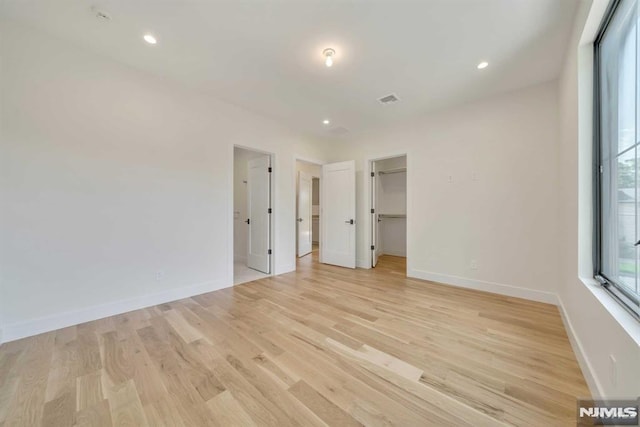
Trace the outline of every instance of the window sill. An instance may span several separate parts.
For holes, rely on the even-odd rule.
[[[631,314],[593,278],[580,277],[579,279],[615,320],[636,343],[640,347],[640,322]]]

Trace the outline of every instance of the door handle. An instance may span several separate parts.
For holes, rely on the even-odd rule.
[[[354,220],[352,219],[345,221],[345,223],[353,225],[354,224]]]
[[[244,221],[245,223],[250,224],[250,219],[248,219]]]
[[[303,222],[303,218],[298,218],[297,221],[299,222]]]
[[[640,240],[639,240],[633,245],[635,246],[639,246],[640,244]]]

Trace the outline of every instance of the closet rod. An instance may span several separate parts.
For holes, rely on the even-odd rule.
[[[406,166],[405,168],[400,168],[387,170],[379,171],[378,173],[379,175],[388,174],[398,173],[402,173],[407,171],[407,170]]]
[[[406,214],[379,214],[379,218],[406,218]]]

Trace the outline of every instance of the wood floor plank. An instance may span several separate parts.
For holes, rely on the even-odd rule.
[[[307,406],[317,415],[330,426],[361,426],[362,424],[324,397],[305,382],[301,380],[294,384],[289,390],[294,396]]]
[[[239,403],[235,399],[230,392],[226,390],[208,401],[207,404],[213,415],[212,421],[212,425],[216,425],[222,427],[245,427],[257,426]]]
[[[119,426],[137,426],[142,427],[148,425],[145,414],[136,389],[135,384],[131,378],[123,383],[113,384],[109,383],[108,374],[103,376],[103,386],[109,405],[113,424]]]
[[[75,426],[82,427],[110,427],[114,425],[111,417],[111,413],[108,400],[105,399],[96,404],[85,408],[77,412],[76,413],[76,422]]]
[[[104,400],[104,397],[102,387],[102,377],[103,373],[100,371],[95,371],[95,372],[81,376],[76,378],[76,411],[81,411],[98,404]]]
[[[135,373],[135,367],[123,344],[118,337],[117,332],[113,331],[101,334],[101,343],[102,363],[104,367],[104,372],[110,377],[110,381],[115,384],[121,384],[132,379]]]
[[[7,414],[4,422],[4,426],[41,425],[45,402],[45,394],[54,345],[55,331],[33,337],[23,351],[21,358],[20,375],[18,384],[8,405]]]
[[[59,395],[54,399],[46,402],[43,410],[42,425],[46,426],[57,427],[57,426],[64,427],[73,425],[75,421],[76,410],[75,409],[76,402],[75,388]]]
[[[0,427],[30,425],[118,426],[122,425],[185,426],[197,425],[280,426],[386,425],[411,426],[575,425],[576,399],[590,396],[556,306],[406,278],[405,258],[382,256],[376,269],[354,270],[318,264],[316,252],[298,260],[298,271],[87,323],[1,345],[0,350]]]
[[[186,427],[187,425],[180,415],[180,411],[175,407],[175,403],[170,399],[166,398],[162,398],[144,406],[145,414],[150,426],[159,427]]]

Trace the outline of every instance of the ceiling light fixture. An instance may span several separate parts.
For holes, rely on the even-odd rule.
[[[480,62],[477,66],[478,69],[485,69],[489,64],[488,62],[484,61],[482,62]]]
[[[323,123],[324,125],[328,125],[330,124],[330,120],[326,119],[324,121],[323,119]]]
[[[149,34],[145,34],[143,38],[148,44],[155,45],[157,42],[156,38],[153,35]]]
[[[333,57],[335,54],[335,50],[331,48],[328,48],[322,51],[323,55],[325,58],[325,65],[330,68],[333,64]]]

